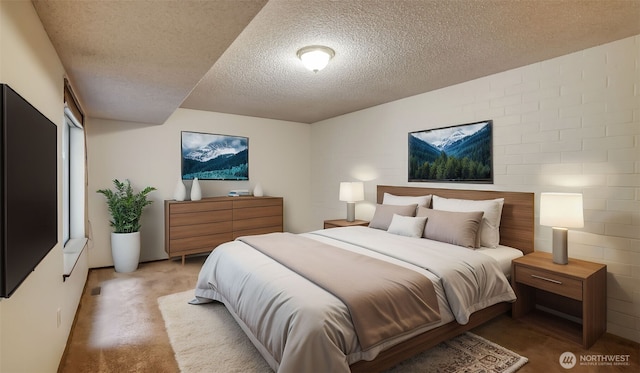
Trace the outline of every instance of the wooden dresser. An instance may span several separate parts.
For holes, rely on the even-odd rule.
[[[209,252],[222,243],[231,241],[240,236],[251,235],[283,231],[283,198],[279,197],[222,197],[204,198],[198,201],[185,201],[165,200],[164,204],[165,222],[165,250],[170,258],[181,256],[184,263],[185,255]]]

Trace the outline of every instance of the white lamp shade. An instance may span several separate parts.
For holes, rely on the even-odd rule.
[[[364,200],[364,188],[362,182],[341,182],[340,185],[339,200],[347,202],[354,202]]]
[[[542,193],[540,201],[540,225],[562,228],[581,228],[584,226],[583,211],[583,201],[582,194],[578,193]]]
[[[311,46],[300,49],[297,54],[300,59],[305,67],[309,70],[316,72],[320,71],[326,67],[329,61],[335,54],[333,50],[327,47],[319,46]]]

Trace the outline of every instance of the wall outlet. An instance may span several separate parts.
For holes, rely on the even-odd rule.
[[[57,327],[59,328],[61,324],[61,308],[58,308],[57,311]]]

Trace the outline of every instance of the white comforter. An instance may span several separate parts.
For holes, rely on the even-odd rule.
[[[433,281],[438,298],[442,319],[440,323],[418,330],[363,353],[360,349],[346,306],[334,296],[247,245],[238,241],[222,244],[211,253],[200,272],[195,294],[199,302],[218,301],[223,302],[273,369],[279,372],[349,372],[349,365],[360,360],[371,360],[382,350],[418,334],[454,320],[462,324],[467,323],[469,315],[475,311],[503,301],[514,301],[515,296],[497,262],[489,257],[465,248],[434,241],[393,235],[384,231],[363,227],[349,227],[324,230],[308,233],[304,236],[346,249],[389,261],[424,274]]]

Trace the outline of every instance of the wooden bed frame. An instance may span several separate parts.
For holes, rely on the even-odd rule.
[[[399,186],[388,186],[378,185],[377,190],[377,202],[382,203],[384,193],[407,196],[416,196],[433,194],[446,198],[481,200],[504,198],[504,203],[500,227],[500,244],[520,249],[525,255],[534,251],[534,193],[451,189]],[[480,325],[510,310],[512,304],[503,302],[476,312],[471,315],[469,322],[464,326],[454,321],[421,334],[382,352],[372,361],[359,361],[350,366],[352,372],[379,372],[390,368],[405,360],[442,342]]]

